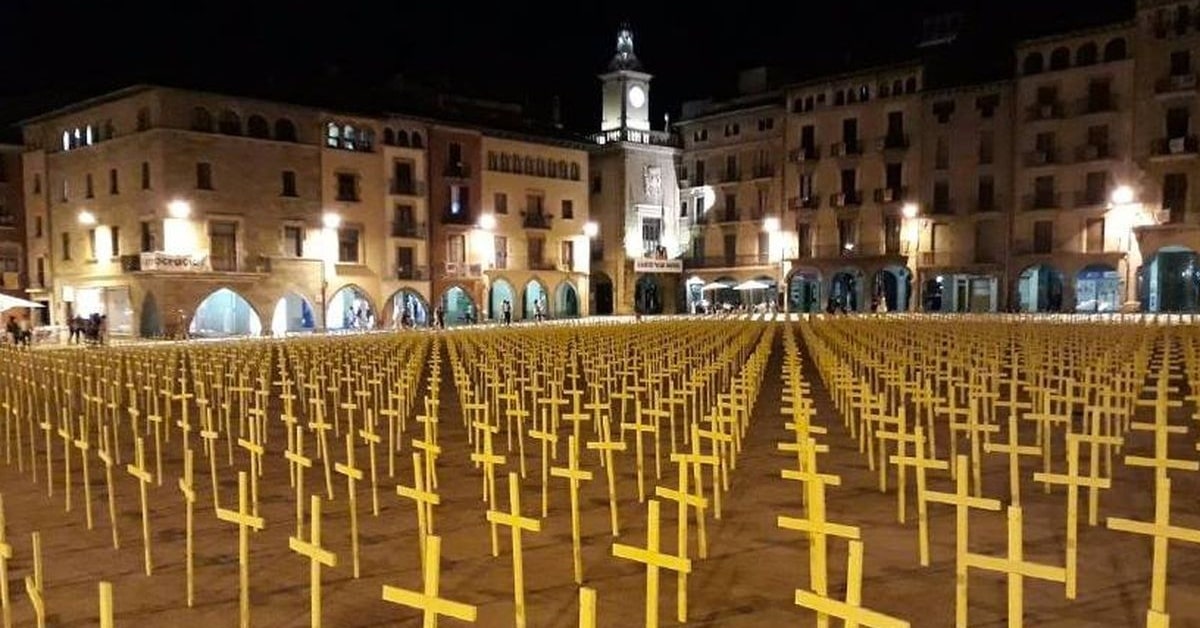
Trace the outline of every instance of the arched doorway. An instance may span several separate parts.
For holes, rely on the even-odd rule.
[[[749,300],[748,304],[752,306],[762,306],[764,310],[772,304],[779,305],[778,296],[779,292],[778,285],[775,279],[764,275],[753,278],[756,281],[768,287],[764,289],[748,291],[747,297]]]
[[[705,283],[703,279],[697,276],[693,276],[685,281],[683,285],[684,294],[684,298],[683,302],[687,304],[688,313],[695,314],[700,314],[705,313],[705,296],[703,291],[703,287]]]
[[[357,286],[353,285],[347,285],[335,292],[330,299],[327,307],[326,328],[333,330],[352,330],[371,329],[375,327],[376,313],[366,292]]]
[[[558,287],[556,291],[555,312],[555,316],[559,318],[575,318],[580,315],[578,294],[574,285],[569,281],[563,281]]]
[[[1115,268],[1106,264],[1092,264],[1080,270],[1076,277],[1075,284],[1076,304],[1075,308],[1077,312],[1119,312],[1122,301],[1120,293],[1120,277]]]
[[[523,318],[527,320],[533,320],[539,304],[544,315],[548,311],[547,294],[544,286],[538,279],[532,279],[526,285],[524,291],[524,307]]]
[[[271,331],[274,336],[281,337],[289,333],[310,332],[315,328],[315,318],[312,306],[305,298],[295,293],[288,293],[277,301],[272,318]]]
[[[394,329],[403,327],[406,323],[410,326],[421,327],[429,327],[429,306],[423,297],[418,293],[410,289],[400,289],[391,297],[390,320],[390,325]]]
[[[594,306],[591,311],[595,315],[612,315],[614,311],[613,282],[605,273],[599,272],[594,272],[591,277],[591,292],[594,302]]]
[[[1150,312],[1193,312],[1200,308],[1200,261],[1194,251],[1181,246],[1169,246],[1158,250],[1144,267],[1141,292],[1145,294],[1143,301],[1143,310]]]
[[[889,266],[875,273],[872,289],[872,303],[880,303],[888,312],[907,311],[909,303],[909,296],[911,289],[911,273],[907,267],[899,266]]]
[[[830,288],[830,297],[835,307],[839,309],[843,308],[850,312],[857,312],[861,306],[862,272],[857,269],[847,269],[837,272],[831,277]]]
[[[942,312],[946,304],[945,301],[946,293],[945,278],[942,274],[926,278],[922,288],[922,307],[925,312]]]
[[[661,288],[658,279],[652,274],[643,274],[637,281],[635,285],[635,311],[650,315],[662,313],[662,299]]]
[[[160,337],[164,335],[164,329],[160,311],[156,299],[152,293],[147,292],[143,300],[140,317],[139,332],[140,336],[144,338],[149,338]]]
[[[793,272],[788,282],[788,311],[793,312],[808,313],[821,311],[821,301],[820,286],[821,280],[819,271],[812,269],[799,269]]]
[[[248,301],[237,293],[227,288],[221,288],[212,293],[202,301],[196,309],[189,327],[189,334],[194,337],[207,338],[214,338],[236,336],[259,336],[262,330],[260,318]]]
[[[498,321],[503,320],[503,302],[507,300],[511,306],[515,307],[515,297],[513,289],[510,283],[503,279],[496,279],[491,284],[489,291],[489,318]]]
[[[1029,267],[1024,270],[1019,277],[1018,286],[1020,308],[1022,312],[1056,312],[1061,311],[1063,295],[1063,280],[1062,273],[1051,266],[1043,264]]]
[[[452,286],[444,292],[442,299],[442,305],[444,309],[445,323],[447,327],[466,324],[475,319],[478,310],[473,300],[466,290],[458,286]]]

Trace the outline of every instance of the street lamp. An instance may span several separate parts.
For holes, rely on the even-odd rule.
[[[481,214],[478,225],[482,230],[491,231],[495,229],[497,225],[497,220],[493,214]]]
[[[776,233],[780,231],[781,226],[780,219],[776,217],[766,217],[763,222],[763,231],[767,233]]]
[[[599,231],[599,227],[597,223],[593,221],[590,221],[584,224],[583,231],[584,235],[589,238],[594,238],[598,235]]]
[[[323,227],[331,230],[339,228],[342,220],[340,215],[334,212],[326,212],[322,218]]]
[[[169,202],[167,207],[169,217],[176,219],[185,219],[191,216],[191,205],[186,201],[177,199]]]
[[[1111,200],[1113,205],[1122,206],[1133,204],[1135,200],[1135,194],[1133,188],[1128,185],[1122,185],[1115,188],[1111,195]]]
[[[78,217],[77,217],[79,224],[88,226],[95,225],[97,222],[96,216],[91,212],[87,210],[83,210],[79,212]]]
[[[906,219],[910,220],[916,218],[918,214],[918,206],[914,203],[910,202],[904,204],[902,208],[902,216]]]

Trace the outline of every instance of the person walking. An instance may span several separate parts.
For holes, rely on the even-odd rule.
[[[443,306],[439,304],[435,310],[435,319],[437,328],[441,329],[445,329],[445,311]]]
[[[508,299],[504,299],[502,303],[502,310],[503,322],[505,326],[510,326],[512,321],[512,304]]]

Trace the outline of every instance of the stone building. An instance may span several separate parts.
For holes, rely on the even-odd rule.
[[[24,215],[23,180],[21,164],[21,146],[0,144],[0,292],[19,298],[27,298],[26,289],[32,281],[39,281],[36,265],[31,276],[25,251],[25,246],[27,222]]]

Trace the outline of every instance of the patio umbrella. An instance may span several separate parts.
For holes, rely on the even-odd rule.
[[[711,291],[728,289],[730,287],[724,283],[718,282],[712,282],[702,287],[702,291]]]
[[[769,285],[757,280],[749,280],[737,285],[732,289],[743,292],[750,291],[762,291],[771,287]],[[751,305],[753,305],[753,301],[752,299]]]
[[[0,311],[16,308],[43,308],[43,304],[2,294],[0,294]]]

